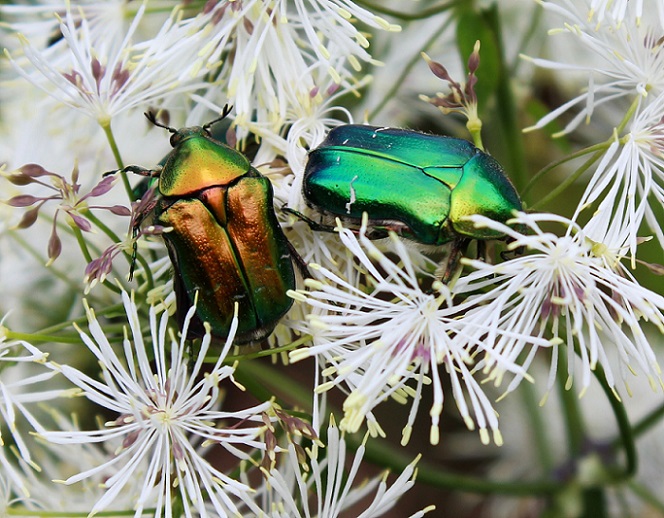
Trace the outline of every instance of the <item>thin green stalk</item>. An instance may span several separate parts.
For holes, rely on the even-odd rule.
[[[642,99],[638,94],[633,100],[625,115],[619,124],[616,128],[615,133],[619,135],[621,134],[636,111]]]
[[[597,161],[604,154],[604,148],[602,146],[598,151],[579,168],[576,172],[566,179],[559,185],[543,198],[539,200],[530,207],[534,210],[546,206],[548,202],[554,199],[571,185]],[[613,142],[615,135],[619,135],[623,131],[637,109],[641,99],[637,96],[633,101],[619,125],[615,128],[613,137],[607,141],[609,143]],[[605,143],[599,144],[604,147]]]
[[[81,230],[77,226],[72,227],[73,233],[76,238],[84,258],[89,264],[93,259],[88,247],[87,243],[84,238]]]
[[[405,13],[401,11],[391,9],[381,4],[371,2],[364,0],[357,0],[356,3],[361,6],[374,13],[378,13],[394,17],[399,20],[408,21],[412,21],[419,20],[431,17],[453,8],[461,2],[461,0],[450,0],[430,7],[415,13]]]
[[[77,344],[81,342],[80,336],[78,334],[69,336],[57,335],[49,335],[38,333],[26,333],[16,332],[6,329],[3,335],[10,340],[23,340],[32,344],[37,343],[51,343],[53,342],[58,343]]]
[[[664,503],[661,499],[661,494],[657,495],[641,484],[633,480],[627,482],[628,487],[643,501],[654,510],[659,511],[660,515],[664,517]]]
[[[608,518],[608,508],[606,500],[606,488],[596,486],[594,487],[585,488],[582,492],[582,511],[578,518]]]
[[[288,394],[289,402],[287,403],[278,397],[276,402],[285,407],[290,407],[294,403],[299,407],[310,413],[312,409],[312,393],[310,388],[304,387],[299,383],[293,380],[292,376],[283,373],[274,368],[259,361],[240,361],[233,376],[262,402],[275,397],[275,391],[269,388],[273,387],[283,394]]]
[[[579,406],[577,394],[573,391],[568,389],[567,382],[564,376],[560,375],[557,378],[558,386],[564,413],[569,455],[571,459],[577,458],[581,454],[586,437],[586,427]],[[567,367],[565,355],[561,354],[562,350],[560,350],[558,357],[558,373],[566,372]]]
[[[37,331],[36,334],[47,335],[70,327],[73,323],[80,324],[84,324],[88,321],[86,316],[82,316],[75,319],[54,325]],[[115,305],[106,307],[99,310],[95,309],[96,316],[99,316],[116,313],[124,310],[124,306],[120,303]]]
[[[600,151],[604,152],[610,145],[613,140],[612,138],[611,140],[584,148],[553,162],[552,162],[541,169],[533,176],[526,186],[522,189],[520,193],[522,197],[526,196],[540,179],[554,169],[567,162],[593,152]]]
[[[654,409],[635,424],[632,428],[632,433],[634,437],[639,437],[649,431],[653,427],[659,424],[664,417],[664,403],[662,405]],[[620,439],[616,439],[617,442]]]
[[[48,269],[49,273],[69,286],[75,289],[79,289],[79,284],[75,282],[71,279],[63,272],[51,265],[46,267],[43,256],[31,245],[20,236],[20,233],[14,230],[9,230],[8,233],[11,237],[41,265]]]
[[[33,510],[6,508],[7,516],[25,516],[33,518],[37,516],[41,518],[86,518],[91,514],[87,512],[61,512],[42,510],[37,511]],[[93,516],[103,518],[108,517],[112,518],[114,517],[127,516],[131,517],[135,516],[135,510],[104,511],[96,512]],[[147,508],[142,511],[146,515],[154,515],[156,509],[149,509]]]
[[[85,215],[96,225],[112,240],[116,243],[120,242],[121,240],[114,232],[88,210]],[[154,287],[154,280],[147,261],[140,254],[136,254],[136,261],[140,263],[143,268],[148,288],[147,286],[148,291]],[[127,252],[123,251],[123,254],[131,268],[133,256]],[[128,290],[124,282],[124,278],[118,275],[118,278],[125,288],[125,290]]]
[[[155,285],[154,278],[152,272],[146,259],[145,259],[140,253],[136,255],[136,261],[142,266],[147,285],[147,291],[153,289]],[[130,262],[131,264],[131,257]]]
[[[456,473],[446,471],[423,460],[417,464],[417,481],[434,487],[450,489],[473,493],[488,494],[497,494],[511,496],[533,496],[550,494],[560,492],[565,488],[565,484],[556,481],[544,480],[525,482],[507,482],[491,481],[481,478],[461,475]],[[384,466],[397,473],[403,471],[412,460],[402,449],[395,448],[386,441],[381,439],[372,439],[366,443],[365,458],[370,461],[380,466]],[[356,448],[361,441],[361,435],[346,436],[347,441]]]
[[[516,47],[522,51],[526,51],[527,47],[532,39],[536,35],[540,35],[542,30],[540,23],[544,13],[543,6],[538,4],[535,8],[532,19],[528,27],[529,27],[520,42]],[[514,63],[510,67],[510,73],[512,77],[518,77],[518,68],[524,60],[521,59],[519,54],[516,54]]]
[[[625,455],[626,465],[623,471],[613,474],[619,480],[630,478],[637,472],[638,464],[638,458],[631,424],[623,403],[617,398],[613,390],[608,383],[603,368],[598,365],[594,372],[595,377],[597,378],[605,394],[615,416],[619,431],[619,438]]]
[[[433,34],[424,44],[422,48],[417,50],[417,54],[413,56],[397,79],[392,82],[392,86],[384,96],[380,103],[370,111],[368,118],[372,120],[378,115],[388,102],[394,98],[397,92],[412,69],[421,59],[420,52],[428,50],[433,44],[450,25],[453,20],[452,18],[445,20],[440,29]]]
[[[230,365],[236,361],[250,360],[254,359],[271,356],[296,349],[311,340],[311,335],[304,335],[297,340],[285,345],[274,348],[263,350],[253,353],[236,355],[234,356],[227,356],[225,363]],[[217,358],[211,357],[205,359],[212,363],[216,362]]]
[[[547,195],[536,202],[531,206],[531,210],[538,210],[542,207],[546,206],[547,204],[558,196],[574,183],[584,173],[603,155],[604,151],[598,151],[591,156],[580,168],[562,182]]]
[[[76,238],[83,255],[87,263],[90,263],[93,259],[88,247],[87,243],[83,236],[82,231],[77,227],[75,225],[72,229],[73,233]],[[102,283],[108,289],[120,294],[121,288],[112,283],[106,280]]]
[[[507,151],[510,161],[510,177],[514,182],[518,191],[526,184],[527,172],[525,154],[521,129],[518,123],[517,108],[512,89],[510,72],[506,63],[498,3],[491,3],[490,8],[483,12],[483,17],[491,28],[495,36],[494,40],[497,47],[497,54],[500,61],[498,86],[496,94],[497,98],[498,123],[502,126],[503,141],[507,147]]]
[[[548,436],[548,428],[543,421],[542,416],[542,410],[538,400],[535,394],[535,386],[530,383],[522,383],[520,392],[523,398],[530,425],[530,435],[534,438],[536,451],[544,473],[551,473],[554,468],[554,461],[552,456],[552,452],[550,447],[551,443]]]
[[[135,197],[128,179],[127,173],[123,170],[124,166],[116,140],[112,131],[110,121],[106,122],[108,123],[100,124],[106,136],[117,164],[125,190],[130,200],[134,202]]]
[[[117,234],[104,223],[95,215],[88,209],[84,209],[86,210],[81,211],[83,215],[102,231],[106,235],[115,243],[122,241]]]

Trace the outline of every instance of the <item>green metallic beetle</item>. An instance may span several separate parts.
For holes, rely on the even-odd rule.
[[[174,149],[165,157],[162,168],[154,171],[135,166],[126,166],[125,171],[158,178],[158,200],[152,212],[154,223],[173,229],[163,234],[174,269],[174,289],[176,294],[177,316],[180,326],[197,293],[197,313],[189,328],[188,337],[202,336],[204,332],[203,322],[209,322],[214,336],[224,338],[228,337],[236,301],[239,305],[238,326],[234,342],[240,344],[259,342],[268,336],[293,303],[286,291],[295,288],[295,278],[291,257],[295,253],[283,232],[273,209],[273,191],[270,181],[256,170],[243,154],[211,137],[209,127],[229,114],[230,108],[226,107],[221,117],[201,127],[190,127],[177,130],[159,123],[153,114],[145,114],[152,123],[172,133],[170,141]]]
[[[476,227],[463,217],[478,214],[503,222],[512,217],[513,211],[523,209],[519,196],[497,161],[465,140],[426,134],[409,130],[358,125],[344,125],[331,130],[324,142],[310,153],[304,174],[303,191],[306,202],[324,216],[338,217],[345,221],[358,222],[364,211],[369,215],[368,238],[385,238],[389,229],[408,239],[427,245],[441,245],[451,242],[465,242],[471,239],[487,240],[505,237],[494,230]],[[314,224],[313,228],[325,228],[324,224]]]

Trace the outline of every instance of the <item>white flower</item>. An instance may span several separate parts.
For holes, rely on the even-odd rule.
[[[596,15],[598,24],[601,24],[606,17],[620,26],[628,11],[630,0],[590,0],[590,9],[588,17],[591,21]],[[635,18],[637,25],[641,23],[643,8],[643,0],[631,0],[635,5],[633,8]]]
[[[387,473],[368,481],[356,485],[355,481],[365,452],[364,442],[357,450],[348,471],[346,471],[347,449],[344,437],[332,420],[327,430],[327,445],[324,449],[315,443],[306,452],[310,466],[303,469],[296,446],[290,444],[284,460],[276,467],[271,470],[263,487],[258,489],[262,509],[266,516],[273,518],[336,518],[375,491],[375,496],[371,503],[360,512],[359,508],[353,507],[354,516],[365,518],[381,516],[395,505],[399,498],[413,487],[415,480],[415,466],[420,456],[410,463],[389,488],[386,482]],[[414,514],[409,518],[419,518],[436,507],[430,506]]]
[[[87,307],[90,335],[79,330],[83,342],[97,358],[102,369],[101,380],[94,379],[68,365],[53,366],[81,389],[88,399],[118,416],[99,431],[53,431],[42,434],[49,441],[60,444],[112,443],[120,439],[121,445],[105,463],[68,478],[64,483],[71,484],[110,470],[115,472],[104,481],[106,491],[89,512],[93,514],[109,507],[120,492],[131,486],[140,486],[140,494],[135,502],[135,517],[141,516],[145,507],[155,507],[155,516],[173,516],[173,496],[178,495],[185,509],[195,510],[206,517],[206,504],[219,516],[237,512],[231,496],[249,502],[248,487],[215,468],[205,457],[213,446],[219,446],[243,460],[249,457],[239,447],[246,447],[265,450],[265,444],[259,437],[264,429],[261,414],[272,408],[269,402],[236,412],[219,411],[220,383],[227,378],[232,379],[234,368],[222,365],[232,343],[237,323],[237,314],[227,341],[220,351],[213,351],[220,356],[214,366],[203,368],[205,355],[210,352],[211,336],[207,331],[192,366],[186,358],[187,345],[184,338],[177,339],[168,324],[168,315],[164,312],[159,319],[154,308],[150,308],[151,343],[146,343],[141,332],[141,323],[134,303],[124,291],[122,296],[133,341],[125,334],[121,356],[113,348],[98,322],[92,309]],[[186,316],[181,337],[186,336],[189,323],[195,312],[194,306]]]
[[[59,23],[54,13],[64,14],[67,10],[68,0],[49,1],[36,4],[22,5],[15,3],[0,6],[0,12],[11,30],[23,33],[35,46],[57,53],[57,47],[65,43],[60,37]],[[123,39],[128,25],[140,7],[139,3],[128,3],[124,0],[115,0],[100,2],[93,0],[77,0],[75,8],[71,14],[76,22],[86,19],[90,29],[90,38],[94,44]],[[150,9],[139,29],[147,29],[145,22],[146,18],[154,19],[161,24],[173,6],[173,2],[166,0],[150,0]],[[5,43],[12,44],[8,37]],[[150,30],[155,24],[150,23]]]
[[[606,13],[606,22],[596,23],[588,17],[590,9],[586,0],[555,0],[541,3],[545,9],[562,17],[565,25],[561,28],[549,32],[552,37],[560,38],[564,35],[574,38],[578,51],[573,55],[556,56],[558,61],[528,58],[537,66],[554,70],[565,70],[584,74],[589,80],[580,94],[551,112],[529,129],[541,128],[570,109],[578,111],[560,134],[565,134],[574,130],[581,122],[589,120],[598,106],[606,104],[614,107],[619,99],[637,95],[641,96],[656,95],[664,91],[664,51],[661,37],[664,30],[664,8],[660,1],[649,1],[647,9],[649,15],[646,20],[640,21],[639,2],[631,2],[619,22],[611,17],[611,13]]]
[[[576,354],[582,363],[580,378],[582,395],[590,384],[592,372],[600,365],[604,370],[607,383],[615,390],[614,369],[607,360],[606,348],[614,346],[620,357],[620,374],[628,389],[626,375],[636,367],[647,374],[652,384],[661,383],[661,371],[649,342],[641,326],[645,320],[655,325],[664,334],[664,298],[638,284],[618,261],[608,261],[603,245],[587,238],[581,228],[565,218],[549,214],[520,214],[508,224],[522,227],[528,234],[516,231],[513,227],[479,216],[471,217],[476,224],[494,229],[514,240],[508,247],[513,250],[524,247],[526,254],[495,265],[476,260],[462,260],[477,270],[459,280],[455,290],[460,293],[484,292],[474,296],[473,301],[480,304],[486,323],[493,330],[484,338],[498,350],[513,359],[535,339],[543,338],[551,343],[552,358],[548,385],[550,389],[555,379],[560,344],[567,344],[568,388],[573,383]],[[560,236],[541,230],[539,222],[555,222],[567,226],[566,233]],[[540,346],[533,346],[523,367],[528,368]],[[516,339],[508,335],[498,337],[493,334],[507,329],[517,334]],[[521,379],[517,374],[507,390],[513,390]]]
[[[356,432],[366,417],[372,434],[381,433],[370,411],[389,396],[405,403],[409,396],[413,398],[410,415],[403,431],[402,444],[408,442],[424,384],[431,384],[433,393],[430,440],[435,445],[439,440],[439,421],[444,397],[439,365],[443,367],[452,384],[453,396],[467,427],[472,430],[478,424],[482,441],[489,442],[488,428],[492,429],[495,443],[502,443],[496,413],[475,374],[486,366],[487,357],[492,365],[511,371],[518,368],[486,347],[482,337],[474,338],[467,328],[482,329],[482,321],[457,318],[473,308],[465,304],[455,305],[448,288],[438,281],[434,283],[432,293],[420,288],[418,277],[421,272],[416,269],[404,244],[392,235],[393,247],[402,268],[389,259],[365,236],[366,217],[358,239],[349,229],[339,228],[339,238],[361,264],[362,275],[356,271],[351,278],[344,279],[325,268],[309,265],[327,281],[308,280],[304,283],[310,290],[293,292],[294,298],[311,306],[313,310],[303,331],[313,336],[313,345],[290,353],[291,361],[317,355],[322,364],[326,364],[322,374],[330,379],[317,387],[318,392],[337,386],[346,387],[349,393],[343,405],[345,414],[340,423],[341,430]],[[416,389],[406,385],[410,380],[415,380]],[[367,287],[359,286],[365,274]]]
[[[0,322],[0,413],[2,425],[0,432],[0,464],[3,470],[17,487],[23,488],[23,481],[6,456],[7,448],[2,436],[2,430],[6,425],[21,458],[29,463],[33,462],[29,447],[22,436],[17,421],[17,416],[22,416],[33,429],[39,432],[44,429],[27,405],[51,400],[65,395],[67,391],[54,389],[40,391],[36,390],[36,386],[53,378],[55,373],[50,371],[34,374],[30,369],[31,364],[43,364],[46,360],[46,354],[24,340],[7,340],[8,330],[3,326],[4,318]]]
[[[225,93],[232,99],[237,115],[236,123],[241,130],[240,138],[246,137],[245,125],[252,121],[277,134],[288,117],[287,113],[301,105],[305,106],[311,93],[326,90],[330,81],[337,86],[344,84],[362,68],[361,62],[377,64],[367,50],[369,42],[353,23],[358,20],[375,29],[398,31],[399,27],[346,0],[310,0],[293,2],[281,0],[268,4],[261,0],[251,0],[240,3],[221,3],[211,12],[215,25],[206,47],[211,59],[221,60],[219,78],[221,84],[228,85]]]
[[[586,188],[574,218],[587,206],[601,200],[598,207],[585,227],[586,235],[594,240],[617,246],[627,246],[633,258],[640,240],[638,233],[644,218],[658,239],[661,246],[664,250],[664,233],[656,215],[664,204],[664,124],[663,120],[664,108],[664,94],[660,94],[652,102],[642,103],[644,107],[639,110],[630,126],[630,131],[622,138],[613,142],[607,150]]]
[[[153,39],[137,43],[132,42],[146,7],[144,2],[137,12],[123,39],[104,39],[92,37],[93,31],[82,12],[75,18],[69,5],[64,19],[60,24],[60,30],[67,45],[57,56],[47,50],[40,51],[23,36],[19,34],[25,56],[35,70],[31,70],[27,65],[21,66],[11,57],[15,70],[24,78],[61,102],[86,114],[106,127],[114,116],[130,109],[150,103],[158,103],[164,98],[202,88],[207,85],[195,80],[205,73],[202,60],[198,55],[202,44],[190,27],[178,21],[178,9],[174,10],[172,16],[166,21]]]
[[[60,482],[74,473],[87,470],[104,463],[113,456],[113,452],[122,442],[120,437],[115,443],[105,443],[101,445],[92,443],[80,444],[55,444],[37,440],[32,444],[33,456],[39,467],[39,472],[21,461],[18,470],[24,483],[25,497],[13,502],[13,506],[22,511],[29,510],[34,511],[34,516],[41,516],[49,513],[60,514],[87,514],[106,491],[105,480],[114,473],[112,468],[105,472],[101,471],[77,484],[71,485],[64,485]],[[142,488],[138,483],[120,492],[113,501],[112,506],[114,510],[131,509]],[[51,416],[59,430],[78,430],[77,426],[53,409]],[[145,458],[136,471],[146,472],[149,459]],[[22,494],[16,488],[15,493]]]

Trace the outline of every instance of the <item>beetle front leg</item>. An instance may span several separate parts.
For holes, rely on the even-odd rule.
[[[103,173],[103,177],[119,173],[131,173],[147,177],[158,177],[161,173],[161,166],[155,169],[148,169],[141,166],[135,165],[130,165],[120,169],[114,170]]]
[[[305,222],[309,227],[312,231],[335,232],[335,225],[328,225],[314,221],[314,220],[306,216],[300,212],[288,207],[282,207],[282,212],[294,215],[300,220]]]

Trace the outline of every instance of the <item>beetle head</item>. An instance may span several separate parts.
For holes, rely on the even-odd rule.
[[[170,143],[173,148],[177,147],[184,141],[194,136],[201,136],[211,137],[209,130],[210,127],[226,118],[232,109],[232,106],[226,104],[223,109],[221,115],[217,118],[201,126],[195,126],[176,129],[167,125],[163,124],[157,120],[155,112],[149,111],[144,113],[147,119],[154,125],[166,129],[171,133]]]

